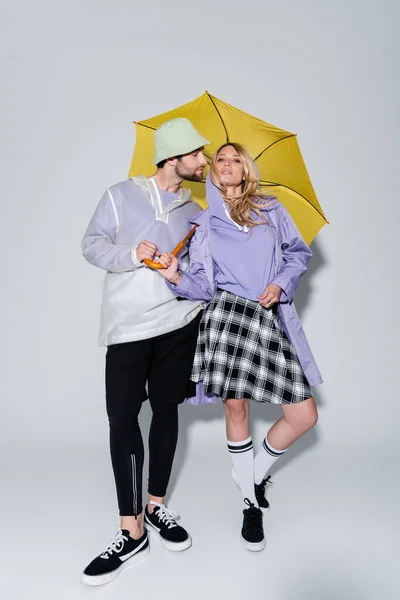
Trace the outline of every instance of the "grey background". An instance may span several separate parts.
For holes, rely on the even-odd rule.
[[[2,553],[0,585],[8,598],[79,598],[91,592],[103,598],[144,594],[168,598],[265,595],[272,600],[397,598],[399,593],[395,542],[399,532],[397,501],[398,487],[398,250],[399,80],[398,3],[389,1],[315,1],[147,2],[71,0],[67,3],[42,1],[1,3],[1,185],[2,327],[0,396],[2,405],[1,450],[1,499]],[[133,120],[144,119],[194,99],[205,90],[279,127],[299,133],[299,141],[313,184],[331,225],[325,227],[313,244],[314,260],[296,295],[296,304],[326,383],[316,390],[321,422],[278,463],[271,492],[272,510],[265,523],[268,540],[266,552],[250,557],[239,547],[240,499],[230,478],[221,407],[182,407],[180,438],[169,503],[193,534],[194,547],[182,556],[169,555],[154,545],[149,559],[103,590],[85,590],[79,583],[79,571],[107,544],[118,521],[109,459],[103,385],[104,350],[96,347],[103,274],[85,263],[78,246],[88,221],[105,188],[127,177],[134,141]],[[280,413],[272,407],[253,407],[255,446]],[[149,410],[145,405],[142,414],[143,432],[148,430]]]

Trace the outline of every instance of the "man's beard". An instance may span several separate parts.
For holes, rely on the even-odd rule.
[[[191,170],[184,167],[180,161],[178,160],[175,167],[175,171],[178,176],[185,180],[190,181],[197,182],[201,182],[203,173],[200,175],[197,174],[195,170]]]

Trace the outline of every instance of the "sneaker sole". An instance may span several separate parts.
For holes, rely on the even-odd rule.
[[[164,539],[151,523],[145,518],[144,525],[150,535],[156,537],[167,550],[174,552],[181,552],[186,550],[190,548],[192,544],[192,540],[189,534],[188,539],[182,542],[170,542]]]
[[[236,477],[235,471],[232,468],[232,477],[238,488],[240,489],[240,487],[238,481]],[[259,506],[260,510],[265,514],[269,512],[270,510],[270,506],[267,507],[267,508]]]
[[[258,552],[263,551],[266,545],[266,542],[265,537],[261,542],[255,543],[251,543],[245,540],[243,536],[241,534],[241,543],[243,547],[247,550],[251,552]]]
[[[116,570],[110,573],[104,575],[92,576],[87,575],[83,573],[82,574],[80,579],[81,583],[87,586],[94,587],[104,585],[113,581],[123,572],[128,568],[139,562],[143,559],[147,557],[150,551],[149,544],[146,548],[126,561]]]

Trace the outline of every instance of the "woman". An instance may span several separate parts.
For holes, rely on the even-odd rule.
[[[229,143],[222,146],[213,157],[207,184],[207,200],[209,207],[190,222],[199,225],[190,245],[190,269],[188,273],[179,272],[178,259],[168,252],[159,257],[165,269],[158,271],[167,280],[167,284],[178,296],[210,302],[203,314],[191,378],[197,385],[198,392],[202,397],[198,403],[206,402],[217,396],[223,400],[226,419],[227,444],[233,463],[233,475],[242,492],[245,505],[241,538],[243,546],[249,551],[259,551],[266,547],[261,514],[270,507],[265,497],[266,476],[271,467],[301,435],[314,426],[317,420],[317,411],[310,387],[322,381],[292,302],[294,292],[312,255],[283,206],[275,198],[263,196],[259,190],[256,168],[246,150],[239,144]],[[283,416],[270,428],[261,447],[254,457],[249,425],[249,400],[282,405]]]

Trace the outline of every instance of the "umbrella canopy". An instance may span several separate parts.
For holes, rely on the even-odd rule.
[[[245,146],[257,166],[260,178],[260,188],[267,194],[276,196],[289,211],[304,239],[309,245],[327,220],[320,205],[307,172],[298,144],[296,134],[280,129],[246,113],[205,92],[202,96],[182,106],[144,121],[136,122],[136,141],[129,176],[141,175],[152,176],[156,169],[152,163],[154,154],[154,130],[167,120],[179,117],[184,117],[190,120],[196,129],[212,143],[204,149],[209,164],[214,153],[222,144],[230,141],[240,143]],[[193,197],[203,209],[207,206],[204,183],[187,182],[183,184],[192,190]]]

